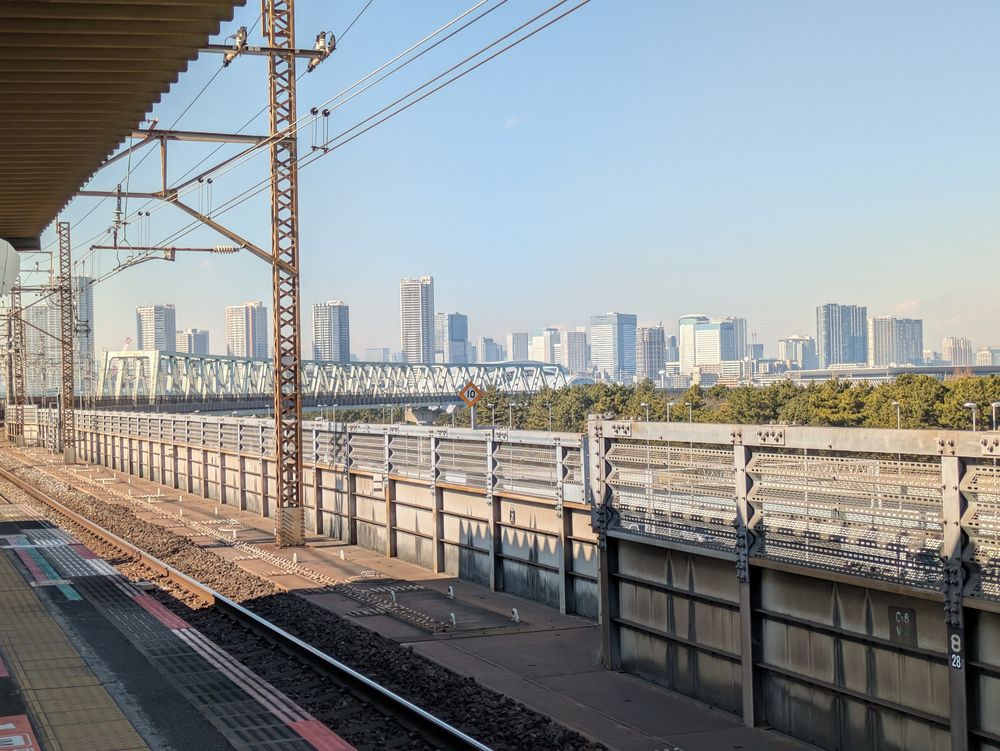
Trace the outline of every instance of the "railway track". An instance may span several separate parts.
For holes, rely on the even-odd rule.
[[[381,747],[416,748],[439,748],[475,751],[490,751],[490,747],[294,635],[257,613],[161,560],[140,547],[108,530],[4,468],[0,468],[0,479],[85,530],[105,544],[136,560],[145,568],[170,582],[172,586],[212,606],[214,622],[207,622],[204,616],[198,626],[212,638],[227,636],[231,644],[220,644],[226,648],[233,645],[245,653],[254,653],[260,662],[262,648],[255,640],[260,640],[307,665],[319,675],[351,694],[362,705],[344,709],[344,702],[334,699],[340,720],[365,725],[378,724],[378,718],[363,717],[361,713],[368,704],[380,715],[399,725],[391,744],[380,734],[386,731],[380,728],[376,732]],[[218,623],[218,614],[238,623],[246,633],[238,634]],[[309,689],[314,693],[329,690],[313,686]]]

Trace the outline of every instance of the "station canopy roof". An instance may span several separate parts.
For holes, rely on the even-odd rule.
[[[37,248],[39,236],[100,165],[139,124],[221,26],[245,0],[0,0],[0,236],[21,249]]]

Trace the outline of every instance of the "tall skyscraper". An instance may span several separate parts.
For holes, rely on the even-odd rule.
[[[673,335],[665,335],[665,341],[664,358],[666,363],[678,363],[680,358],[678,342],[677,336]]]
[[[95,393],[97,381],[95,344],[94,339],[94,316],[93,279],[85,276],[73,276],[72,281],[74,312],[74,350],[75,392],[80,395],[90,395]]]
[[[350,341],[349,306],[339,299],[313,305],[312,314],[313,359],[320,361],[345,363],[350,361]]]
[[[458,313],[437,313],[434,317],[434,361],[443,363],[464,364],[471,362],[468,335],[468,316]]]
[[[820,369],[840,364],[855,364],[867,362],[868,351],[867,330],[867,306],[845,305],[831,303],[817,307],[817,351]]]
[[[430,275],[414,279],[400,279],[400,310],[401,344],[405,361],[411,363],[434,363],[435,336],[433,279]]]
[[[818,367],[818,360],[816,350],[816,343],[813,337],[805,335],[793,335],[778,341],[778,360],[783,361],[790,367],[794,366],[799,369],[814,369]]]
[[[226,355],[245,358],[263,360],[272,358],[268,344],[269,333],[268,309],[260,300],[226,307],[225,315],[226,333]]]
[[[546,327],[533,329],[531,338],[528,347],[528,360],[555,364],[559,362],[560,331],[556,328]]]
[[[576,375],[588,373],[590,369],[589,356],[588,337],[586,327],[579,327],[574,331],[563,332],[560,353],[561,359],[560,363],[572,374]]]
[[[680,320],[680,368],[682,373],[690,374],[702,367],[718,367],[723,362],[741,361],[747,356],[746,319],[735,317],[717,317],[711,318],[698,314],[684,315]]]
[[[511,361],[523,361],[529,359],[529,342],[530,338],[528,332],[513,332],[507,335],[506,341],[507,359]]]
[[[177,332],[176,339],[176,351],[179,353],[195,355],[209,355],[209,331],[204,329],[191,328]]]
[[[665,356],[666,338],[662,324],[656,326],[638,328],[636,332],[636,377],[640,380],[649,379],[655,381],[659,378],[659,373],[663,368],[666,361]]]
[[[636,340],[637,316],[633,314],[625,314],[610,312],[603,315],[592,316],[590,329],[591,337],[591,359],[595,368],[604,378],[619,382],[630,382],[636,374]]]
[[[973,354],[971,342],[968,338],[962,337],[950,337],[944,337],[942,345],[942,359],[946,362],[952,365],[962,367],[973,365]]]
[[[48,298],[43,301],[25,308],[24,313],[24,369],[26,394],[30,396],[50,396],[58,394],[61,388],[61,347],[56,337],[60,331],[60,318],[58,306],[52,298]]]
[[[503,347],[497,343],[490,337],[480,337],[476,348],[478,356],[477,362],[482,363],[493,363],[502,361],[503,357]]]
[[[140,350],[156,350],[164,352],[174,352],[176,347],[176,313],[174,305],[170,304],[141,306],[136,308],[136,348]]]
[[[975,359],[975,365],[980,366],[995,366],[1000,365],[1000,347],[983,347],[976,352]]]

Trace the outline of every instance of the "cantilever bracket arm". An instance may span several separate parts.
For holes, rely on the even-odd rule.
[[[317,58],[323,55],[323,51],[312,49],[291,49],[280,47],[246,45],[239,50],[239,55],[261,55],[268,56],[278,54],[284,56],[291,54],[298,58]],[[200,49],[201,52],[224,54],[232,53],[237,50],[231,45],[219,44],[208,44]]]

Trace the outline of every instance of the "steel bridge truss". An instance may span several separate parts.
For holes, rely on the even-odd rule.
[[[530,394],[567,385],[566,372],[558,365],[485,364],[471,365],[301,362],[298,374],[301,396],[315,402],[323,398],[330,405],[438,400],[454,402],[460,389],[471,380],[485,390],[494,389],[505,394]],[[268,397],[274,393],[274,368],[270,361],[218,356],[202,356],[149,351],[105,352],[98,388],[99,398],[150,402],[193,399]]]

